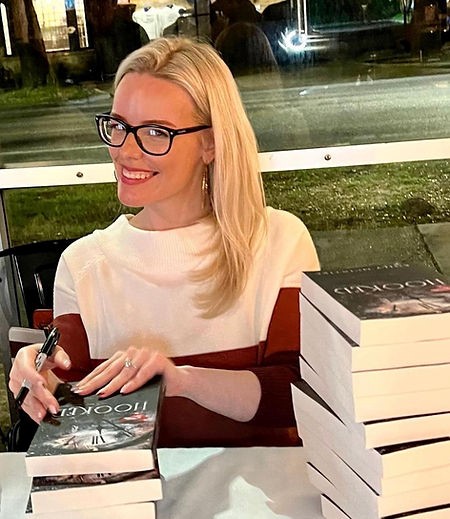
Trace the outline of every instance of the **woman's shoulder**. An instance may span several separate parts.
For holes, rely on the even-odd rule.
[[[75,257],[88,251],[90,256],[92,256],[98,248],[100,242],[107,240],[115,236],[120,228],[127,224],[128,220],[126,215],[120,215],[117,219],[108,226],[103,229],[97,229],[90,233],[77,239],[68,246],[63,253],[63,257]]]
[[[292,235],[292,233],[308,233],[306,226],[300,218],[293,214],[287,211],[273,208],[269,206],[266,209],[269,232],[270,233],[274,232],[278,234],[280,233],[285,234]]]
[[[319,262],[316,249],[311,236],[306,226],[301,219],[289,212],[267,207],[268,229],[267,251],[273,261],[285,261],[301,270],[318,270],[319,266]]]

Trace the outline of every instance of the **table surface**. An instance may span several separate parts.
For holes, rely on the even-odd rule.
[[[286,448],[272,448],[256,447],[247,448],[162,449],[158,451],[160,469],[163,480],[163,500],[157,504],[158,519],[252,519],[321,519],[319,492],[309,483],[306,473],[304,453],[302,447]],[[22,519],[30,485],[30,478],[26,477],[23,453],[1,453],[0,458],[0,484],[2,489],[0,519]]]

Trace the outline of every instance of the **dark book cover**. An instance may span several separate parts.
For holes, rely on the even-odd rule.
[[[55,476],[33,477],[30,493],[29,507],[36,513],[49,513],[64,512],[76,510],[104,509],[105,507],[160,500],[162,496],[162,484],[158,470],[114,473],[105,472],[86,474],[71,474]]]
[[[129,482],[159,478],[159,471],[155,469],[156,470],[133,472],[109,473],[75,474],[33,477],[31,491],[31,493],[43,491],[57,491],[80,487],[81,488],[88,486],[91,488],[97,486],[101,486],[114,483]]]
[[[57,457],[59,463],[74,463],[75,455],[102,454],[102,459],[112,459],[116,452],[123,456],[123,450],[127,451],[129,458],[132,453],[139,458],[138,452],[146,453],[151,452],[155,458],[158,429],[158,420],[163,394],[161,377],[156,377],[139,389],[129,394],[118,393],[106,398],[99,398],[96,394],[82,396],[72,392],[72,384],[60,384],[55,394],[62,409],[57,416],[47,415],[39,427],[26,454],[26,463],[30,475],[65,474],[55,467],[56,472],[48,472],[51,468],[50,462]],[[49,467],[40,473],[42,461]],[[86,456],[78,459],[83,462],[86,468]],[[104,471],[104,469],[93,468],[92,472]],[[110,468],[111,472],[123,471],[121,467],[117,470]],[[97,458],[95,463],[99,463],[101,458]],[[90,472],[90,470],[84,470],[78,472]],[[35,467],[39,466],[37,473]],[[49,458],[47,463],[44,458]]]
[[[450,283],[447,278],[432,268],[421,265],[391,264],[364,267],[334,271],[308,272],[303,274],[338,302],[361,320],[370,319],[384,319],[450,312]],[[308,299],[308,284],[301,288],[304,294]],[[318,301],[313,301],[316,306]]]

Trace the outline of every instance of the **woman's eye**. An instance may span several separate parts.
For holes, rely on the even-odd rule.
[[[125,128],[123,124],[117,121],[110,121],[109,124],[110,129],[114,131],[125,131]]]
[[[150,137],[166,137],[166,132],[163,130],[158,128],[152,127],[148,127],[147,130],[147,135]]]

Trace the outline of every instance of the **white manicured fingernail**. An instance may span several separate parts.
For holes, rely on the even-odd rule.
[[[51,405],[48,407],[48,411],[53,415],[57,415],[58,413],[58,412],[55,406],[53,405]]]

